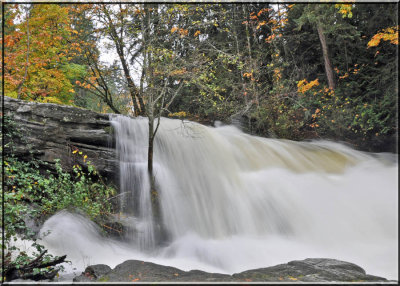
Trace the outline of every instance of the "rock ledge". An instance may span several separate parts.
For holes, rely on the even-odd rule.
[[[118,163],[115,148],[115,139],[112,133],[112,127],[108,114],[103,114],[76,107],[45,103],[30,102],[16,99],[4,96],[4,114],[12,118],[16,124],[19,134],[22,135],[22,140],[15,140],[15,155],[26,160],[30,160],[30,155],[36,158],[49,163],[51,167],[56,159],[60,159],[61,164],[65,170],[71,170],[74,164],[86,165],[81,155],[71,153],[77,149],[87,156],[87,159],[94,165],[101,174],[110,179],[116,181],[116,170],[118,170]]]
[[[384,278],[367,274],[362,268],[352,263],[332,259],[318,258],[309,258],[304,260],[298,260],[270,267],[256,269],[230,275],[214,273],[210,273],[198,270],[184,271],[173,267],[160,265],[149,262],[134,260],[128,260],[118,265],[113,269],[106,265],[100,264],[87,267],[81,275],[74,278],[73,282],[389,282]]]

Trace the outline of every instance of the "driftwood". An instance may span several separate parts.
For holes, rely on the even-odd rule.
[[[31,261],[26,265],[21,266],[20,265],[18,269],[17,266],[12,264],[7,267],[4,272],[5,281],[9,282],[9,281],[17,279],[29,279],[37,281],[47,279],[53,279],[58,273],[59,269],[53,268],[51,267],[64,262],[65,263],[66,255],[61,256],[57,257],[53,260],[48,262],[43,262],[43,259],[48,250],[44,250],[44,251],[40,253],[38,257],[37,257]],[[33,269],[42,269],[45,268],[49,268],[47,272],[41,273],[34,273]]]

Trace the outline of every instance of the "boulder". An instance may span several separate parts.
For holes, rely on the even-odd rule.
[[[98,265],[87,266],[85,270],[82,275],[79,276],[74,278],[74,282],[90,282],[95,280],[107,274],[112,270],[108,265],[102,264],[96,264]]]
[[[316,258],[308,258],[308,259],[296,261],[292,261],[286,264],[282,264],[270,267],[246,271],[232,275],[236,279],[245,279],[253,281],[276,281],[291,282],[295,281],[312,282],[352,282],[375,281],[386,281],[385,278],[365,274],[364,269],[352,263],[347,262],[334,259]]]
[[[246,271],[231,275],[214,273],[210,273],[198,270],[184,271],[174,267],[160,265],[149,262],[134,260],[128,260],[118,265],[112,270],[104,266],[95,265],[89,267],[79,276],[74,278],[73,282],[82,282],[86,281],[97,282],[383,282],[388,281],[384,278],[367,274],[362,268],[352,263],[333,259],[317,258],[310,258],[303,260],[295,261],[270,267],[256,269]],[[97,267],[102,270],[92,270]]]

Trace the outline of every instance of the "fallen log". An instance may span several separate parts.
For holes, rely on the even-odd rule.
[[[29,279],[37,281],[42,280],[48,279],[52,279],[56,276],[60,269],[53,267],[64,262],[66,258],[66,255],[54,258],[53,260],[44,262],[43,260],[48,250],[44,250],[34,259],[25,265],[17,265],[13,263],[5,266],[4,277],[7,282],[17,279]],[[38,274],[36,269],[43,269],[47,267],[47,271],[39,271]]]

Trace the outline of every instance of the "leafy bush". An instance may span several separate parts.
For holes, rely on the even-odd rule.
[[[92,165],[88,161],[88,171],[83,170],[82,166],[76,164],[73,168],[73,174],[63,171],[58,159],[55,164],[56,173],[52,174],[50,170],[46,170],[46,175],[40,174],[39,165],[48,165],[43,162],[34,161],[26,162],[20,161],[13,156],[4,161],[5,167],[5,181],[6,192],[19,200],[20,203],[34,204],[37,206],[36,213],[36,217],[41,217],[45,218],[62,209],[73,209],[78,208],[87,214],[91,219],[96,220],[100,219],[101,214],[106,214],[111,212],[111,205],[107,199],[115,193],[114,189],[100,182],[95,181],[94,178],[98,178],[97,172]]]

